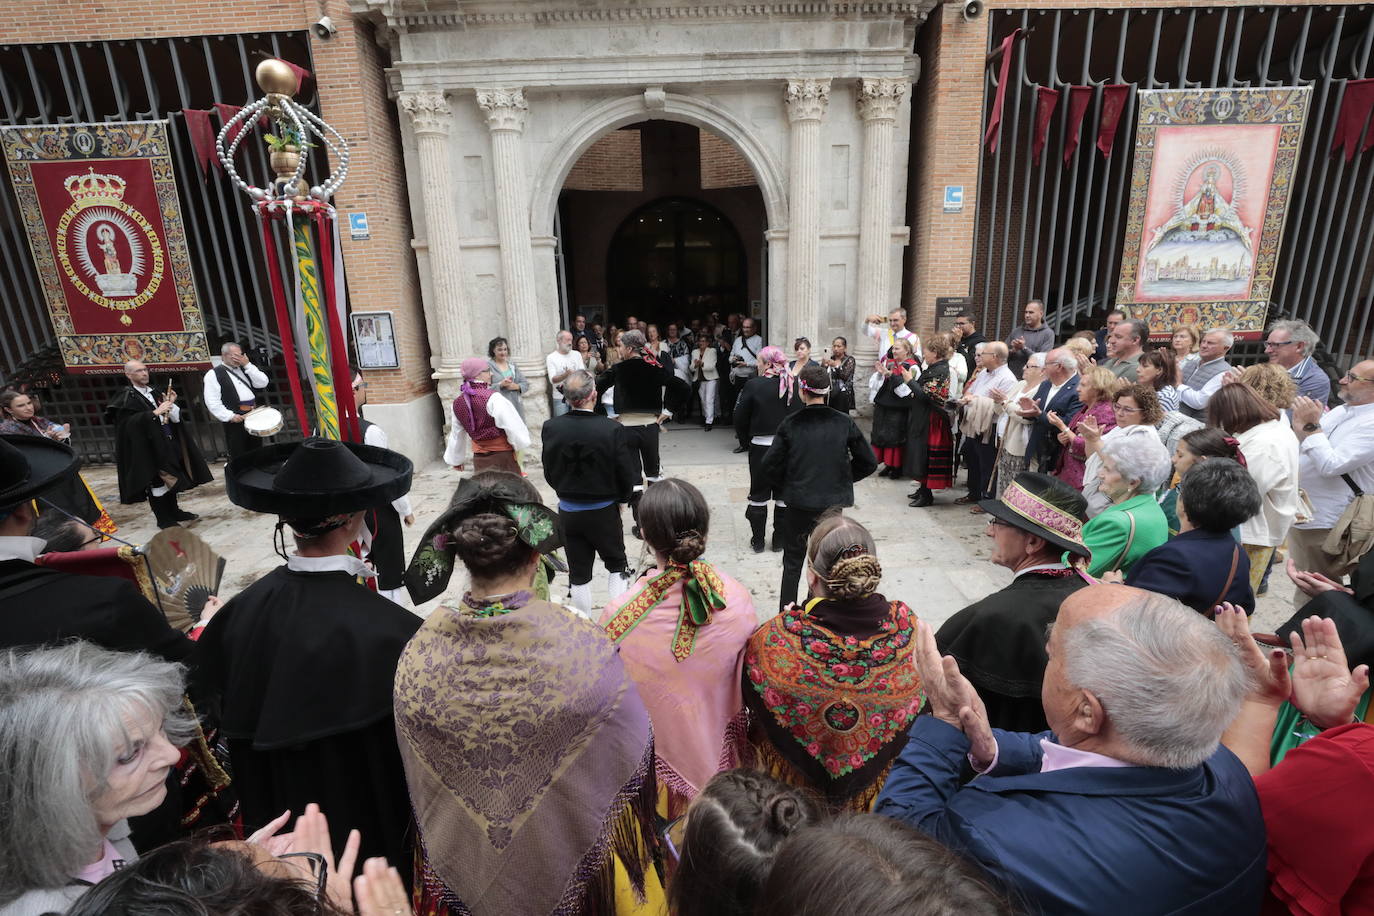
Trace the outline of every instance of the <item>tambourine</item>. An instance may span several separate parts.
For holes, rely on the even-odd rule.
[[[243,422],[245,429],[249,434],[263,438],[272,436],[281,431],[284,425],[284,419],[282,413],[275,408],[268,406],[260,406],[245,414]]]

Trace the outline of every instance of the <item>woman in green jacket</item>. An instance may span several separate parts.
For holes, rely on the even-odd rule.
[[[1082,536],[1092,555],[1089,573],[1095,577],[1116,569],[1125,574],[1136,560],[1168,539],[1168,523],[1153,494],[1164,483],[1171,468],[1168,453],[1155,436],[1127,436],[1104,441],[1098,453],[1101,457],[1098,479],[1100,490],[1111,499],[1111,505],[1083,526]]]

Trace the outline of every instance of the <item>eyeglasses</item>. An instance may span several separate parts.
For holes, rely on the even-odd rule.
[[[995,526],[1000,527],[1016,528],[1016,526],[1012,524],[994,516],[990,516],[987,523],[990,528]]]
[[[1267,340],[1264,344],[1264,349],[1271,349],[1294,344],[1298,342],[1292,340],[1286,341],[1277,341]]]
[[[1357,375],[1353,372],[1347,372],[1343,378],[1347,378],[1353,381],[1374,382],[1374,378],[1363,377]]]
[[[1143,411],[1143,408],[1133,407],[1129,407],[1119,403],[1113,403],[1113,410],[1117,412],[1139,413]]]
[[[293,852],[277,855],[278,859],[300,858],[304,860],[309,870],[312,879],[315,883],[314,894],[316,900],[323,900],[327,884],[328,870],[327,862],[321,854],[314,852]]]

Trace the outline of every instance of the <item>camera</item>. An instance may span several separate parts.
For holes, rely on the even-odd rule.
[[[321,40],[328,40],[334,37],[337,33],[337,28],[334,24],[331,17],[327,16],[323,16],[311,26],[311,30],[316,37]],[[969,18],[966,3],[965,12],[965,18]],[[976,0],[970,0],[971,3],[976,3]],[[981,4],[977,4],[980,10],[981,10]]]
[[[980,17],[984,11],[984,4],[983,0],[964,0],[962,7],[962,17],[966,22],[970,22]]]

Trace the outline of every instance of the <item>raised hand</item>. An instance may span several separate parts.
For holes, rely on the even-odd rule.
[[[970,742],[970,755],[981,768],[985,768],[995,758],[997,746],[988,723],[986,709],[972,684],[962,675],[954,658],[940,655],[933,631],[925,620],[917,622],[916,644],[913,660],[922,681],[922,686],[934,716],[963,731]]]
[[[1255,641],[1250,631],[1248,619],[1244,611],[1230,603],[1223,603],[1214,609],[1214,618],[1218,627],[1233,643],[1239,651],[1242,663],[1250,677],[1252,686],[1249,699],[1276,708],[1289,698],[1291,690],[1286,654],[1281,648],[1270,649],[1267,654]]]
[[[1314,725],[1324,729],[1349,723],[1361,697],[1369,687],[1369,665],[1360,665],[1351,672],[1334,621],[1313,616],[1302,620],[1302,634],[1292,633],[1291,640],[1294,656],[1292,679],[1292,701]]]
[[[353,886],[357,902],[358,916],[413,916],[413,911],[403,883],[396,868],[389,866],[385,858],[372,858],[364,863],[363,872],[354,879]]]
[[[247,843],[260,846],[273,856],[278,856],[293,851],[294,833],[279,834],[278,832],[289,820],[291,813],[289,809],[246,838]]]
[[[340,858],[335,860],[326,816],[322,812],[318,804],[310,803],[296,824],[294,851],[318,853],[324,858],[328,869],[327,882],[327,894],[333,904],[345,913],[353,910],[352,881],[361,840],[359,831],[351,830]]]

